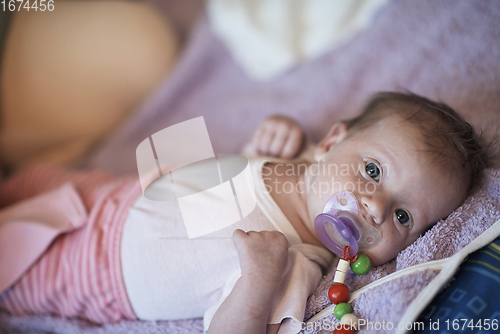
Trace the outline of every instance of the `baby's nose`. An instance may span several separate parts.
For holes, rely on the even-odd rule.
[[[388,201],[385,195],[381,194],[373,194],[361,196],[361,200],[360,198],[362,208],[361,210],[366,212],[367,216],[366,219],[368,220],[372,219],[375,224],[382,224],[385,220],[386,211]]]

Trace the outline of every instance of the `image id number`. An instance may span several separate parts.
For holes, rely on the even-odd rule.
[[[479,320],[475,323],[471,318],[471,320],[467,319],[455,319],[451,322],[449,319],[445,321],[448,330],[452,329],[455,330],[462,330],[466,329],[475,330],[485,330],[487,331],[491,329],[493,330],[497,330],[499,326],[498,325],[498,319],[493,319],[490,323],[490,319]]]
[[[55,9],[54,4],[54,0],[2,0],[0,3],[2,7],[3,11],[20,11],[22,8],[28,11],[32,10],[33,11],[52,11]]]

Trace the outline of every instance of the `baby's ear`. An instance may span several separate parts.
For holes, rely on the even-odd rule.
[[[321,160],[331,147],[342,141],[345,137],[348,131],[347,123],[341,121],[334,124],[331,128],[327,134],[320,142],[316,148],[314,154],[314,159],[317,161]]]

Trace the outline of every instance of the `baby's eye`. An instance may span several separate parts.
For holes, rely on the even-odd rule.
[[[396,209],[395,212],[397,220],[404,226],[409,226],[410,222],[410,217],[408,213],[405,210],[401,209]]]
[[[368,175],[373,179],[378,182],[380,179],[380,170],[378,166],[374,163],[372,162],[370,162],[366,164],[365,169]]]

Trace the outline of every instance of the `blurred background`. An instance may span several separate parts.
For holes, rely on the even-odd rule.
[[[298,119],[313,140],[318,141],[334,121],[355,116],[372,93],[387,90],[406,90],[450,104],[490,138],[498,127],[499,82],[498,5],[495,1],[418,1],[361,0],[351,1],[312,0],[216,0],[66,1],[56,0],[52,11],[17,8],[1,12],[2,42],[0,90],[0,157],[5,168],[12,170],[43,161],[66,165],[103,168],[118,173],[135,173],[135,149],[141,140],[164,127],[198,116],[204,116],[216,151],[222,153],[238,152],[262,119],[277,112]]]

